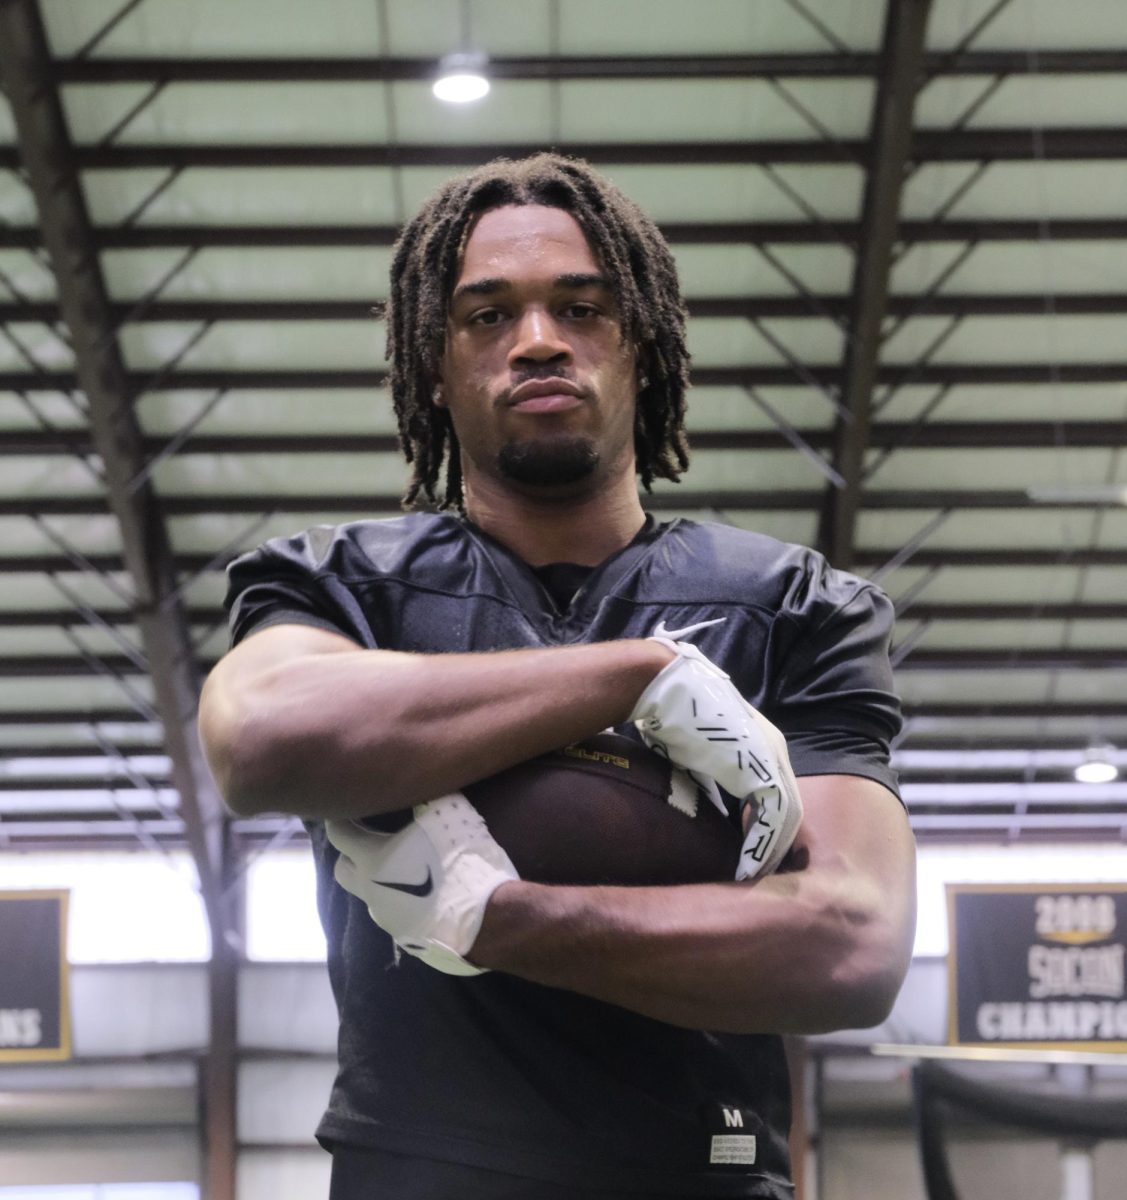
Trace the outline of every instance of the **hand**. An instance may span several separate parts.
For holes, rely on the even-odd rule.
[[[327,839],[341,852],[333,872],[339,885],[364,902],[373,921],[392,936],[398,947],[445,974],[476,975],[483,971],[466,960],[479,931],[488,900],[500,884],[520,878],[505,851],[496,843],[476,809],[459,792],[414,807],[412,820],[395,833],[383,833],[350,821],[326,821]]]
[[[740,880],[775,870],[789,849],[802,821],[802,804],[782,733],[742,698],[727,675],[691,644],[655,637],[677,655],[652,681],[637,702],[631,717],[647,744],[695,775],[708,776],[743,803],[747,827],[736,878]]]

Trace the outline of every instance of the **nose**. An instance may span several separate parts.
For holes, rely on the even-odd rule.
[[[508,355],[510,366],[564,362],[571,358],[571,348],[558,323],[551,313],[540,307],[530,307],[521,314],[515,325],[514,337]]]

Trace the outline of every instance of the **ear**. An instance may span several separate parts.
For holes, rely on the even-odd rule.
[[[443,409],[447,408],[444,393],[444,383],[441,371],[436,376],[433,384],[431,400],[432,405],[437,408]]]

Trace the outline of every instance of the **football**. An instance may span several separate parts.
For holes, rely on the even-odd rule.
[[[464,788],[465,794],[481,814],[494,838],[508,853],[521,877],[534,882],[561,884],[653,885],[733,880],[743,840],[735,821],[720,811],[688,775],[638,741],[619,734],[605,733],[525,762]]]

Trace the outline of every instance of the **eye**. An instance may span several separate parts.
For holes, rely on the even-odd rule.
[[[487,326],[493,326],[499,323],[503,319],[503,315],[501,311],[495,308],[488,308],[475,311],[468,319],[468,323],[472,325]]]
[[[572,318],[583,319],[599,316],[601,311],[596,305],[587,302],[577,301],[571,303],[564,308],[564,315]]]

